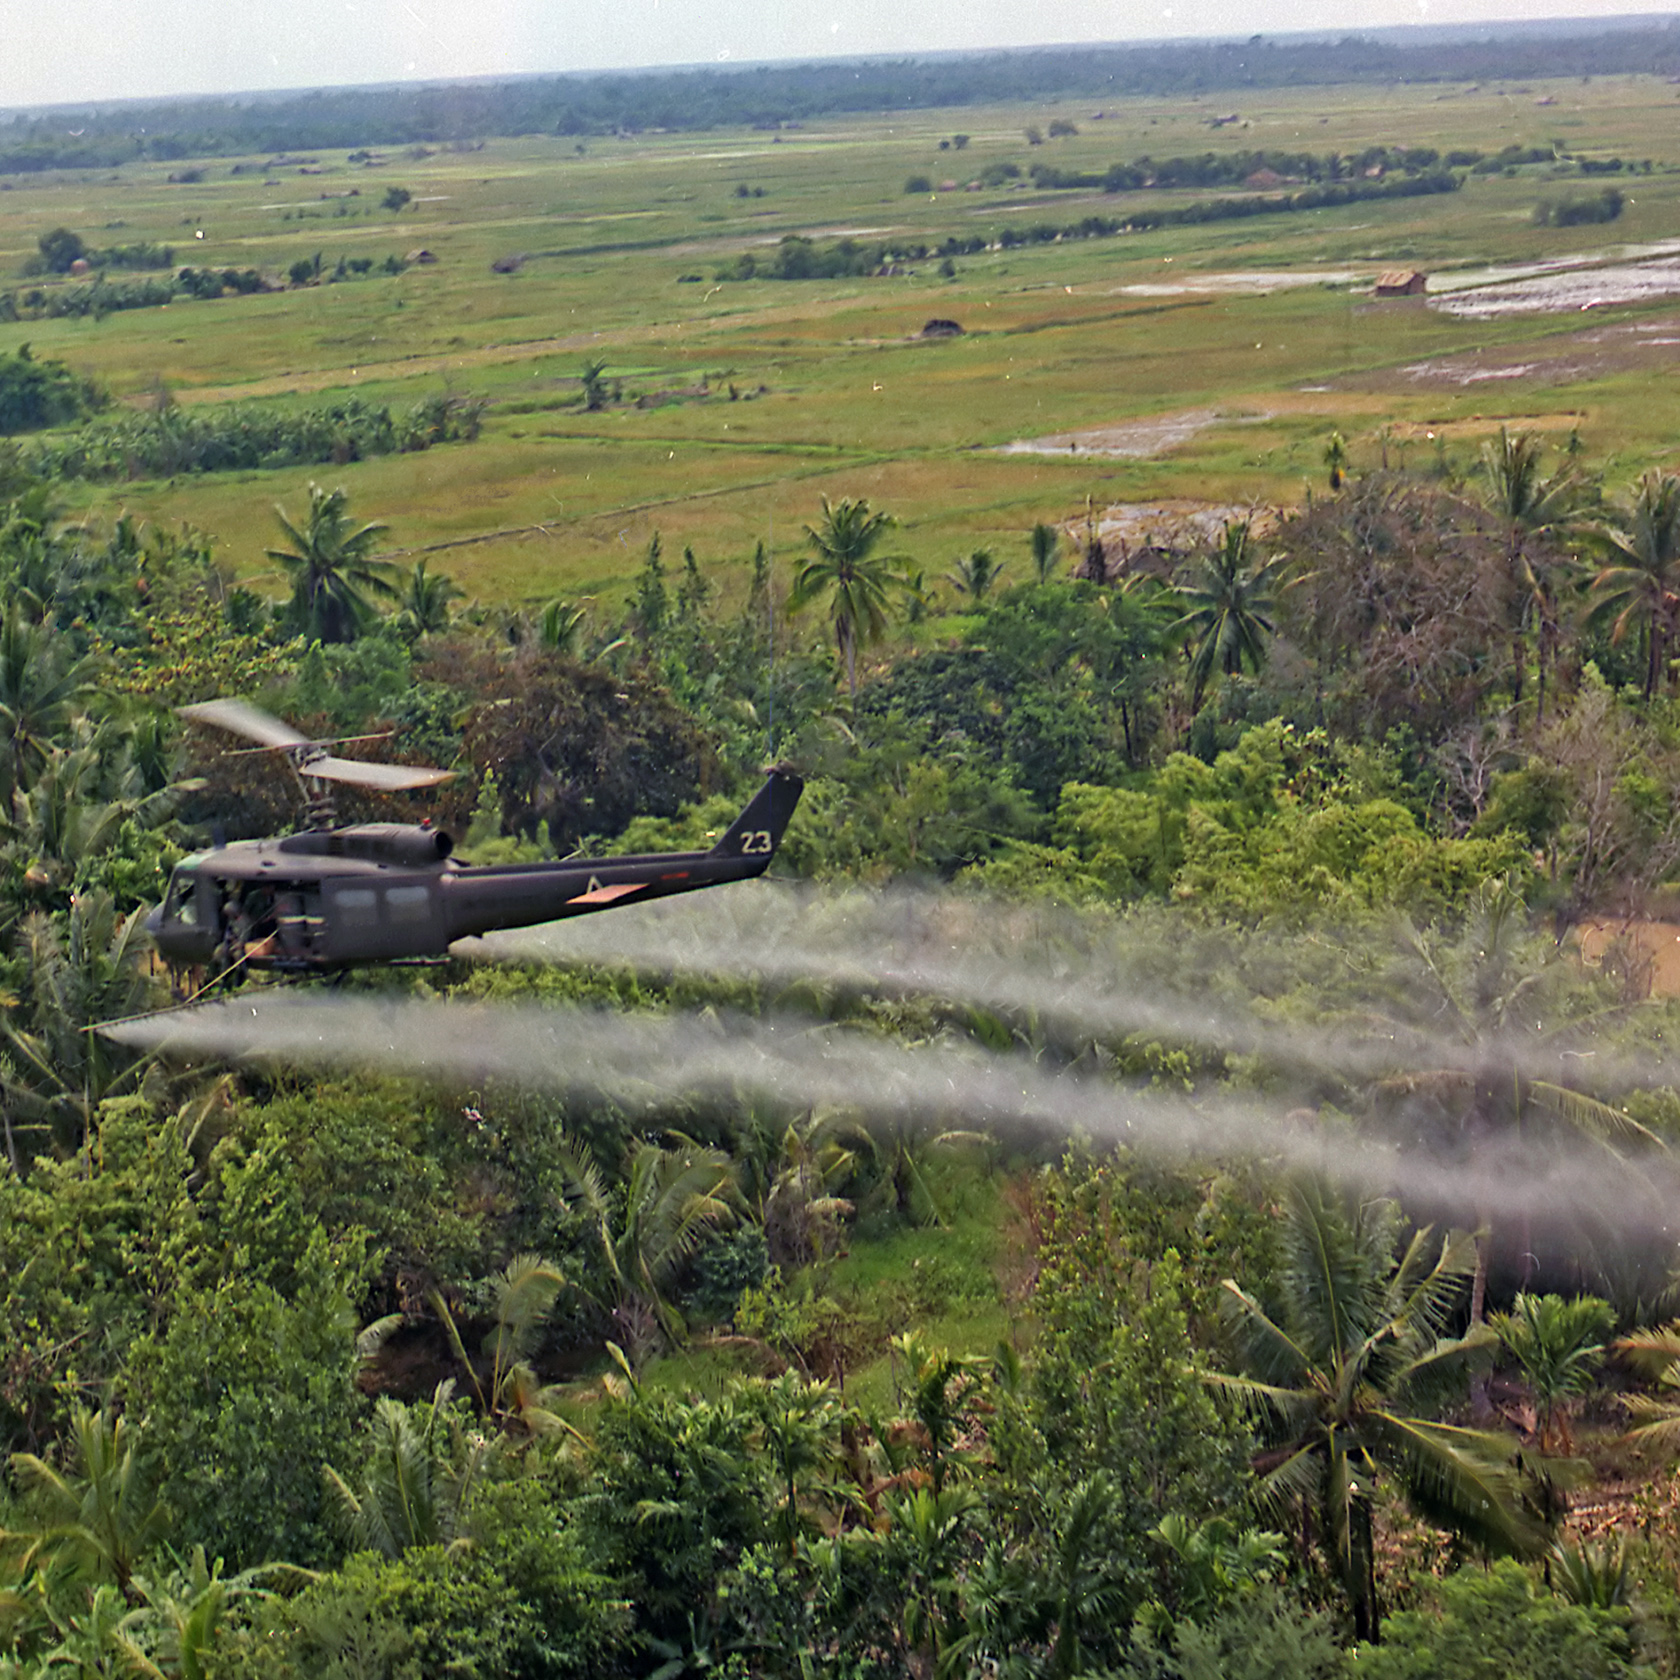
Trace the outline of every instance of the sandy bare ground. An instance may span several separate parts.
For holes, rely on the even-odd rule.
[[[1143,459],[1158,456],[1191,440],[1197,433],[1214,424],[1252,424],[1271,417],[1269,412],[1231,413],[1222,409],[1204,408],[1016,441],[1000,447],[999,453],[1059,456],[1088,456],[1127,459]]]
[[[1263,527],[1267,516],[1245,505],[1215,503],[1179,497],[1144,503],[1117,503],[1101,510],[1097,522],[1098,533],[1106,548],[1111,568],[1128,551],[1152,548],[1181,550],[1217,541],[1224,523],[1253,516],[1257,529]],[[1074,555],[1082,551],[1086,536],[1084,521],[1074,521],[1064,527],[1064,535]]]

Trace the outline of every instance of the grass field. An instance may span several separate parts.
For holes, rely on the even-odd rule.
[[[402,550],[453,544],[436,562],[484,600],[614,593],[655,531],[735,578],[758,538],[787,553],[824,496],[863,495],[902,519],[902,547],[935,573],[980,542],[1019,557],[1034,521],[1074,522],[1086,506],[1175,498],[1245,504],[1300,500],[1332,428],[1344,432],[1356,464],[1441,443],[1464,459],[1500,423],[1572,430],[1618,480],[1680,451],[1680,418],[1668,394],[1680,334],[1680,296],[1633,306],[1467,320],[1411,301],[1373,305],[1369,279],[1382,268],[1418,266],[1436,277],[1680,239],[1680,99],[1655,77],[1505,86],[1325,90],[1122,103],[1095,120],[1089,105],[900,113],[785,132],[507,141],[364,168],[333,152],[312,165],[209,162],[199,183],[170,184],[182,164],[129,166],[108,176],[11,177],[0,197],[0,273],[16,274],[44,231],[67,224],[95,245],[158,239],[176,246],[177,261],[284,272],[297,258],[435,253],[403,274],[84,319],[0,325],[0,347],[64,357],[129,401],[314,400],[345,391],[403,406],[442,389],[485,393],[493,402],[479,443],[332,467],[64,489],[73,509],[197,525],[245,575],[260,575],[276,500],[298,507],[311,477],[345,485],[360,516],[385,520]],[[1580,155],[1654,160],[1650,176],[1616,177],[1629,203],[1611,226],[1538,227],[1539,199],[1601,186],[1543,164],[1471,182],[1460,193],[978,254],[888,278],[718,283],[719,265],[790,234],[931,239],[1108,213],[1148,195],[993,190],[906,195],[907,176],[964,182],[999,160],[1097,171],[1118,160],[1254,147],[1350,153],[1376,143],[1495,149],[1556,141]],[[1200,421],[1154,456],[1000,452],[1005,444],[1191,413]],[[596,357],[628,399],[597,414],[581,410],[577,372]],[[966,336],[932,343],[916,337],[930,316],[958,319]],[[1073,121],[1079,134],[1029,148],[1023,129]],[[399,215],[379,207],[392,184],[415,195]],[[1233,274],[1305,277],[1237,287]],[[937,149],[957,129],[972,136],[962,152]],[[490,269],[511,254],[527,259],[512,275]]]

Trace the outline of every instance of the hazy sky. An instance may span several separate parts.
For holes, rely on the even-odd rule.
[[[1549,16],[1615,15],[1649,8],[1627,0],[1293,0],[916,0],[782,0],[385,0],[0,0],[0,106],[164,94],[225,92],[451,76],[1093,41]]]

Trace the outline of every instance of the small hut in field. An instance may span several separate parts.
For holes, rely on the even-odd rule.
[[[1420,270],[1391,270],[1378,275],[1373,294],[1378,298],[1420,296],[1426,292],[1427,276]]]

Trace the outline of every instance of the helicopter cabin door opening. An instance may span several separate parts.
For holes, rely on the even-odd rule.
[[[302,968],[318,961],[323,923],[319,880],[259,879],[216,879],[211,901],[216,904],[214,957],[220,970],[244,963],[253,967]]]

